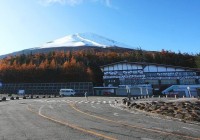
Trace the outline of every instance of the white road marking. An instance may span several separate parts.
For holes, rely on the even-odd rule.
[[[41,115],[42,108],[45,106],[43,104],[39,109],[39,114]]]
[[[91,107],[96,108],[94,105],[91,105]]]
[[[36,102],[45,102],[42,100],[33,100]]]
[[[154,139],[146,138],[141,138],[141,140],[152,140]]]
[[[197,129],[185,127],[182,127],[182,128],[196,132],[198,132],[199,134],[200,131]]]
[[[49,108],[54,109],[50,104],[49,107]]]
[[[117,113],[112,114],[115,116],[119,116],[119,114]]]
[[[80,104],[81,103],[85,101],[80,101],[78,103]]]
[[[103,101],[104,104],[106,104],[106,101]]]
[[[129,113],[136,114],[140,114],[138,112],[132,111]]]

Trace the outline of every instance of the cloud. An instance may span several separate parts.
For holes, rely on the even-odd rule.
[[[84,2],[93,2],[100,3],[106,6],[107,7],[117,9],[117,7],[112,5],[111,0],[40,0],[39,2],[44,5],[48,5],[57,4],[65,5],[66,4],[70,6],[75,6],[80,4]]]
[[[84,1],[82,0],[40,0],[40,3],[44,5],[46,5],[59,4],[63,5],[68,4],[66,5],[74,6],[82,3]]]
[[[117,9],[119,8],[111,4],[111,0],[104,0],[105,3],[107,7]]]

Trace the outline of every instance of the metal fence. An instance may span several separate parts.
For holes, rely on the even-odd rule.
[[[2,85],[2,87],[0,87],[0,94],[14,94],[18,93],[19,90],[25,90],[25,93],[28,94],[59,94],[59,90],[62,88],[74,89],[76,91],[77,95],[84,95],[85,90],[86,91],[91,95],[93,95],[93,86],[92,82],[70,82],[68,83],[7,83]]]

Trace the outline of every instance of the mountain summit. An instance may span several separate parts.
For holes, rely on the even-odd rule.
[[[105,48],[110,47],[121,47],[130,48],[130,47],[126,45],[115,41],[101,36],[96,34],[90,33],[77,33],[77,34],[65,36],[65,37],[48,42],[44,44],[40,47],[38,48],[44,48],[61,47],[73,47],[88,46],[92,46]]]

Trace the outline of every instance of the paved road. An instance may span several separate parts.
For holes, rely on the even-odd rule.
[[[63,98],[33,99],[17,100],[4,102],[0,102],[0,140],[65,140],[100,140],[104,139],[115,140],[117,139],[122,140],[158,140],[162,139],[169,140],[200,140],[200,125],[189,124],[178,121],[149,116],[137,111],[129,111],[125,109],[119,104],[114,103],[116,98],[119,102],[122,98],[118,97],[114,98],[108,97],[89,97],[88,101],[82,97],[67,97]]]

